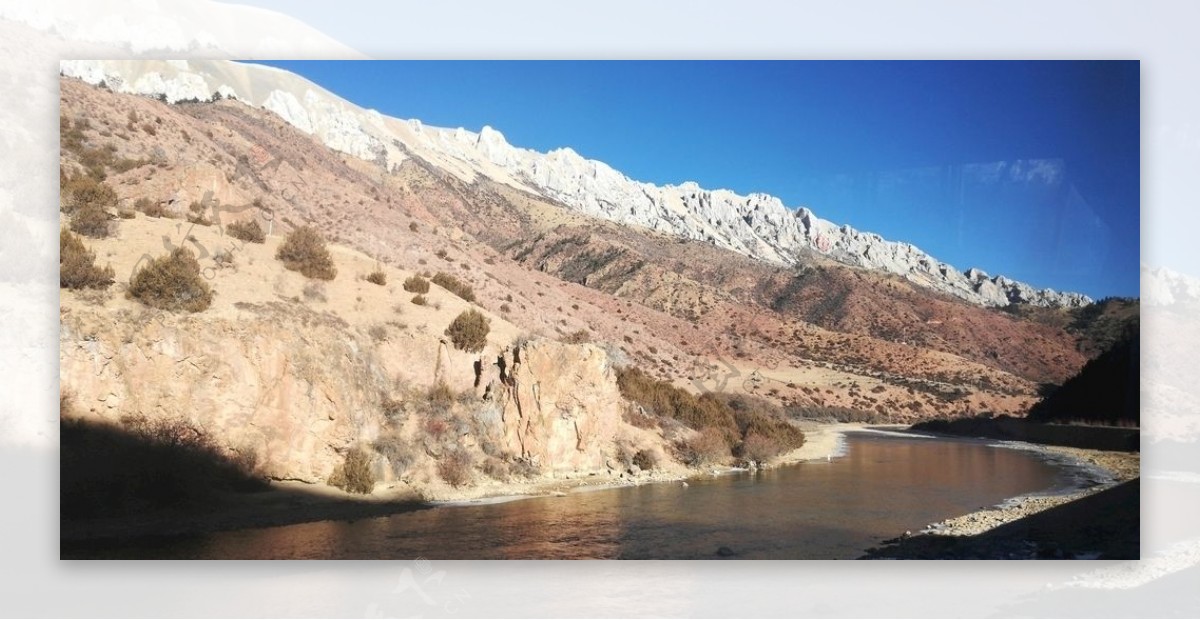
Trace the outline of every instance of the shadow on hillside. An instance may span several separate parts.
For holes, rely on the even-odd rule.
[[[255,472],[253,461],[229,456],[201,434],[177,423],[159,421],[117,425],[64,417],[60,427],[60,549],[62,557],[95,556],[91,553],[75,553],[131,540],[166,539],[226,530],[273,526],[320,520],[363,518],[426,507],[415,499],[382,500],[372,496],[355,497],[327,488],[306,489],[300,483],[270,484]]]
[[[1109,489],[1014,521],[977,535],[966,537],[928,534],[889,540],[882,546],[870,550],[862,559],[1085,559],[1140,560],[1140,479],[1133,479]]]

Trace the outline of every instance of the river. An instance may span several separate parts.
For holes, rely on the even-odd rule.
[[[1027,451],[1002,448],[975,441],[848,433],[844,456],[764,471],[738,473],[689,480],[687,486],[677,482],[569,493],[563,496],[467,506],[446,506],[348,522],[329,521],[218,533],[145,544],[127,543],[100,553],[103,557],[193,559],[274,558],[303,559],[566,559],[603,558],[638,559],[854,559],[883,540],[939,520],[989,506],[1013,496],[1050,489],[1067,483],[1067,473]]]

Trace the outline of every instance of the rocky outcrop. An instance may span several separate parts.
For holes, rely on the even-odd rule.
[[[479,398],[456,405],[477,423],[452,442],[473,451],[485,442],[549,475],[568,475],[607,471],[616,462],[617,442],[662,453],[661,437],[622,421],[623,402],[606,352],[595,345],[568,345],[543,339],[476,356],[456,351],[434,338],[401,341],[395,346],[378,344],[338,317],[286,302],[244,306],[246,312],[238,321],[204,314],[189,315],[89,306],[68,300],[60,325],[60,382],[80,415],[116,423],[126,418],[173,419],[210,438],[232,455],[249,456],[263,475],[276,479],[323,483],[352,446],[370,446],[385,433],[398,436],[420,454],[417,468],[432,473],[440,454],[423,454],[420,419],[401,427],[390,426],[380,399],[391,393],[419,399],[430,384],[445,383],[456,393],[470,394],[473,379]],[[424,481],[437,481],[436,473],[424,476]]]
[[[615,443],[627,431],[620,414],[624,404],[618,389],[610,360],[604,350],[592,344],[570,345],[540,339],[506,350],[496,359],[486,392],[487,398],[497,403],[499,410],[498,430],[506,451],[550,472],[603,470],[613,457]]]
[[[1035,288],[1000,276],[990,278],[974,268],[964,273],[908,243],[888,241],[877,235],[820,219],[810,209],[786,207],[777,197],[759,193],[743,196],[727,190],[705,190],[694,183],[660,186],[634,181],[601,161],[586,159],[568,147],[542,153],[510,145],[499,131],[485,125],[478,133],[459,128],[445,129],[388,117],[358,107],[296,75],[274,68],[217,61],[178,63],[138,61],[64,61],[61,72],[96,85],[102,81],[114,91],[164,97],[170,103],[194,98],[203,99],[216,92],[268,110],[331,148],[394,170],[404,161],[414,157],[467,183],[483,178],[557,201],[584,214],[686,239],[702,241],[761,260],[790,266],[802,262],[807,253],[815,252],[851,266],[890,272],[932,289],[989,307],[1016,304],[1074,307],[1090,304],[1088,296]]]
[[[382,421],[378,404],[379,395],[389,383],[369,344],[345,329],[344,321],[295,308],[243,321],[228,321],[200,315],[180,316],[154,311],[120,315],[75,305],[62,317],[60,337],[60,383],[72,394],[79,413],[115,422],[126,416],[176,419],[211,437],[230,452],[251,454],[267,477],[315,482],[324,480],[349,447],[374,437]]]

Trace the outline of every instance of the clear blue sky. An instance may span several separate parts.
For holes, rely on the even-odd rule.
[[[602,160],[634,179],[661,184],[694,180],[704,187],[774,194],[790,207],[807,206],[825,219],[911,243],[962,270],[974,266],[1043,287],[1084,292],[1094,297],[1139,295],[1139,66],[1137,62],[639,62],[291,61],[266,63],[298,73],[358,105],[437,126],[499,129],[513,145],[544,151],[568,145],[586,157]]]

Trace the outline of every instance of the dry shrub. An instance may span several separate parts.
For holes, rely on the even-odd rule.
[[[114,279],[114,271],[111,266],[101,268],[95,265],[95,254],[85,246],[81,238],[64,228],[60,230],[60,287],[76,290],[90,288],[103,289],[112,284]]]
[[[481,464],[480,469],[484,474],[493,479],[502,482],[506,482],[510,480],[511,476],[509,466],[501,459],[494,457],[489,457]]]
[[[450,425],[445,419],[438,417],[431,417],[424,420],[422,428],[426,435],[434,439],[439,442],[445,438],[450,431]]]
[[[463,486],[471,481],[472,477],[473,460],[470,454],[461,448],[457,448],[446,453],[438,463],[437,469],[440,477],[449,484],[455,487]]]
[[[276,258],[283,262],[287,269],[299,272],[306,277],[324,280],[335,279],[337,271],[322,235],[311,226],[302,226],[291,231],[277,250]]]
[[[632,457],[632,464],[644,471],[651,471],[657,468],[659,462],[657,454],[649,450],[640,450]]]
[[[235,238],[246,242],[262,244],[265,240],[265,234],[258,222],[253,219],[230,223],[225,229],[228,234]]]
[[[486,346],[488,334],[490,330],[490,320],[481,313],[473,309],[471,309],[459,314],[445,331],[456,348],[469,352],[479,352]]]
[[[443,409],[450,407],[456,399],[456,394],[444,381],[440,381],[429,389],[426,395],[428,402],[435,407]]]
[[[739,437],[733,413],[728,406],[710,395],[696,396],[669,383],[654,379],[638,368],[617,368],[618,387],[625,398],[641,405],[653,415],[674,419],[696,430],[712,427],[717,428],[731,441]]]
[[[180,247],[173,250],[170,254],[153,259],[144,267],[137,271],[130,281],[127,295],[152,307],[172,311],[198,312],[208,308],[212,300],[212,290],[200,275],[200,266],[193,253],[186,248]]]
[[[419,294],[414,296],[411,300],[412,303],[416,305],[423,306],[427,305],[428,301],[426,297]]]
[[[750,433],[743,442],[740,451],[742,458],[758,463],[762,463],[788,450],[777,439],[768,437],[755,433]]]
[[[429,281],[419,275],[413,275],[405,280],[403,284],[403,289],[408,292],[423,294],[428,293],[430,286]]]
[[[75,209],[71,219],[70,227],[72,231],[93,238],[103,238],[109,236],[112,230],[112,223],[108,212],[102,207],[89,205]]]
[[[432,278],[432,282],[440,286],[455,295],[469,302],[475,302],[476,300],[472,287],[449,274],[443,272],[439,272]]]
[[[374,325],[367,329],[369,335],[376,343],[381,343],[387,340],[387,336],[388,334],[386,326],[382,325]]]
[[[724,434],[717,429],[710,427],[699,431],[692,437],[684,442],[680,447],[680,454],[684,463],[690,466],[698,466],[723,463],[731,456],[730,446]]]
[[[563,338],[563,342],[567,344],[582,344],[590,342],[591,340],[590,332],[586,329],[581,329],[570,334]]]
[[[150,217],[162,218],[167,214],[162,204],[145,197],[143,197],[134,202],[134,209],[143,213]]]
[[[347,452],[343,463],[334,468],[327,481],[329,485],[341,488],[349,493],[368,494],[373,491],[376,481],[374,473],[371,468],[369,455],[364,451],[356,447]]]
[[[381,286],[385,286],[387,282],[386,274],[381,270],[377,270],[366,276],[366,281]]]
[[[418,232],[419,228],[417,224],[414,222],[410,222],[409,227],[410,231],[414,232]]]
[[[396,435],[391,434],[380,437],[373,445],[374,450],[388,460],[389,465],[396,476],[401,477],[412,465],[416,461],[418,454],[414,447]]]

